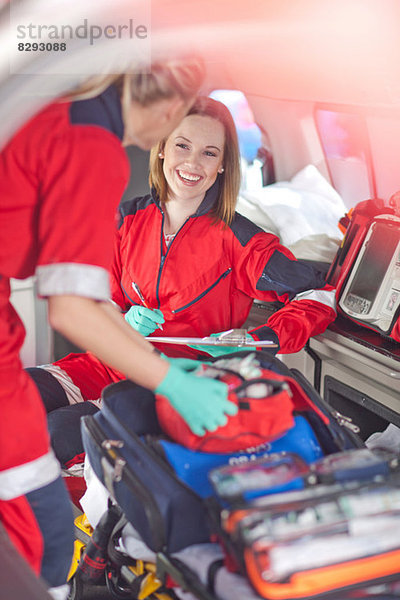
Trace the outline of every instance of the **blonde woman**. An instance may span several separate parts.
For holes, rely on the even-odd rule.
[[[0,158],[1,229],[0,238],[0,518],[12,541],[34,570],[44,578],[55,597],[64,598],[69,587],[65,584],[72,554],[72,521],[67,495],[60,476],[59,465],[49,446],[45,411],[36,387],[22,368],[19,355],[24,336],[24,326],[9,301],[10,291],[9,279],[36,275],[40,295],[48,299],[49,321],[53,327],[71,340],[145,387],[162,391],[171,401],[185,399],[190,403],[194,387],[215,401],[220,409],[220,420],[224,418],[227,391],[224,385],[200,388],[194,378],[154,354],[152,346],[128,324],[109,302],[109,270],[112,260],[116,208],[128,179],[128,165],[122,145],[133,143],[146,150],[172,131],[189,109],[203,78],[203,67],[197,60],[172,60],[163,64],[154,64],[149,71],[127,74],[101,90],[88,89],[48,106],[21,128],[3,149]]]

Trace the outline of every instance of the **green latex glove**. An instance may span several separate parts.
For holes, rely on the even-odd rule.
[[[227,399],[228,391],[226,384],[216,380],[205,377],[197,377],[171,364],[166,376],[154,392],[167,397],[170,403],[184,419],[194,434],[201,436],[207,431],[213,431],[227,423],[227,415],[235,415],[238,411],[238,407]]]
[[[153,310],[140,305],[133,305],[124,316],[126,321],[137,331],[144,336],[148,336],[160,327],[158,326],[166,321],[165,320],[161,311],[157,309]]]
[[[244,349],[249,350],[256,350],[256,346],[252,347],[252,346],[241,347],[237,346],[221,346],[193,345],[189,345],[190,347],[200,351],[205,352],[209,354],[214,357],[222,356],[223,355],[240,351]],[[245,337],[250,340],[255,339],[248,332]],[[212,337],[216,337],[220,335],[220,333],[214,333],[209,336]]]
[[[195,360],[183,357],[177,357],[175,358],[166,356],[165,354],[161,354],[161,357],[171,364],[176,366],[187,372],[191,372],[195,370],[200,365],[204,363],[201,361]]]

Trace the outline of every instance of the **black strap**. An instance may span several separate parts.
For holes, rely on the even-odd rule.
[[[121,514],[120,518],[114,527],[112,532],[109,538],[107,548],[107,556],[110,563],[115,566],[119,568],[125,565],[131,565],[135,561],[131,557],[122,551],[117,549],[116,547],[119,541],[124,527],[128,522],[125,516],[121,510]]]
[[[210,593],[214,594],[215,592],[215,580],[218,572],[224,565],[224,559],[217,559],[210,564],[208,568],[207,577],[207,589],[208,589]]]

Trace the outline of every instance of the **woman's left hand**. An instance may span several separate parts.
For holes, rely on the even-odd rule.
[[[227,354],[238,352],[244,349],[249,350],[256,350],[256,346],[240,346],[234,345],[236,346],[202,345],[189,345],[190,347],[202,352],[205,352],[209,354],[213,357],[221,356]],[[253,341],[255,339],[248,333],[246,333],[246,339]],[[216,337],[220,336],[223,332],[210,334],[210,337]]]

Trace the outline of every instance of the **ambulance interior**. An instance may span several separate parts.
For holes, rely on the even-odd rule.
[[[188,47],[203,55],[208,71],[202,92],[232,104],[243,145],[243,183],[237,209],[265,229],[276,232],[298,258],[315,261],[327,272],[344,236],[337,224],[343,214],[363,200],[379,196],[387,206],[392,195],[400,189],[397,164],[400,153],[400,83],[399,4],[392,0],[350,0],[343,2],[320,0],[265,0],[246,2],[201,0],[195,3],[168,0],[152,2],[152,41],[154,54]],[[290,366],[301,370],[328,402],[349,419],[349,428],[358,426],[364,439],[373,432],[385,429],[389,422],[400,426],[400,344],[351,326],[342,316],[335,325],[312,340],[299,354],[280,357]],[[41,364],[65,354],[69,348],[47,327],[45,303],[33,297],[34,282],[14,282],[13,300],[25,321],[27,334],[23,357],[26,367]],[[3,137],[38,106],[61,91],[47,83],[43,74],[39,90],[38,78],[21,75],[3,79],[0,88]],[[128,148],[132,166],[132,177],[124,199],[147,191],[147,154],[134,148]],[[273,308],[255,302],[247,325],[261,324]],[[127,3],[117,2],[121,15],[128,10]],[[11,122],[4,117],[15,101]],[[20,99],[30,97],[34,100],[24,105]]]

